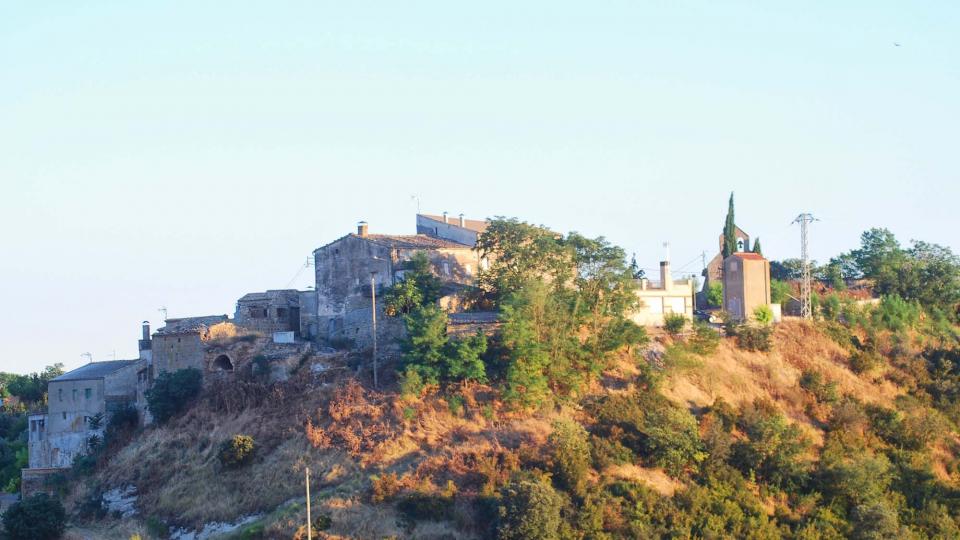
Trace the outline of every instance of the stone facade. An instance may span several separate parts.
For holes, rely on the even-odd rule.
[[[146,364],[146,360],[120,360],[104,362],[93,362],[51,380],[48,385],[48,411],[46,415],[34,415],[30,417],[29,457],[31,469],[40,468],[61,468],[70,466],[74,458],[87,452],[87,440],[92,435],[101,435],[111,413],[124,406],[136,404],[137,372]],[[99,414],[104,415],[101,427],[97,430],[90,429],[89,420]]]
[[[669,262],[664,260],[660,264],[660,282],[656,287],[646,279],[641,279],[636,293],[640,301],[640,305],[630,316],[631,321],[643,326],[663,326],[665,315],[674,314],[681,314],[689,319],[693,318],[695,294],[695,279],[673,280]]]
[[[416,253],[424,253],[429,260],[433,271],[444,283],[468,285],[474,283],[476,274],[481,264],[479,253],[470,246],[452,241],[423,234],[411,235],[392,235],[370,234],[365,223],[360,224],[357,233],[344,236],[314,251],[316,279],[318,335],[328,341],[349,340],[362,349],[372,343],[372,286],[378,295],[401,279],[409,267],[408,263]],[[398,329],[402,327],[398,319],[383,316],[382,307],[378,305],[378,338],[396,337]]]
[[[249,293],[238,299],[234,320],[235,324],[268,336],[277,332],[293,332],[296,339],[311,339],[316,335],[315,302],[310,301],[316,297],[314,291],[287,290],[270,290],[263,292]]]
[[[742,321],[749,320],[753,315],[754,310],[759,306],[770,305],[771,301],[770,282],[770,267],[769,262],[759,254],[738,252],[731,255],[724,260],[724,308],[735,320]]]
[[[163,372],[173,372],[183,369],[192,368],[205,371],[205,355],[204,340],[208,337],[210,328],[218,323],[228,322],[228,317],[225,315],[167,319],[165,326],[157,331],[153,336],[152,354],[153,358],[153,378]]]

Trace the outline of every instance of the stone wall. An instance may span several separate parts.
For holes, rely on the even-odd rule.
[[[204,371],[204,348],[200,332],[191,333],[155,334],[153,338],[153,365],[154,377],[163,372],[173,372],[183,369],[192,368]]]

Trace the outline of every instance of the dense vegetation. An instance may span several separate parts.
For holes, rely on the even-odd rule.
[[[28,465],[27,432],[27,412],[43,407],[46,403],[47,382],[51,379],[63,374],[63,364],[57,364],[46,367],[42,372],[25,375],[0,373],[0,397],[3,401],[3,405],[0,409],[0,491],[13,493],[19,491],[20,481],[20,470]]]

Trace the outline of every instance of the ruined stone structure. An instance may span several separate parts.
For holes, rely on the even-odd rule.
[[[485,231],[489,225],[488,221],[466,219],[462,213],[456,218],[450,218],[445,211],[441,216],[421,214],[416,215],[416,230],[418,234],[423,234],[433,237],[452,241],[473,247],[476,245],[479,234]]]
[[[154,378],[164,371],[173,372],[183,369],[192,368],[205,371],[205,355],[204,340],[209,336],[210,328],[215,325],[229,321],[227,315],[218,315],[170,319],[165,320],[166,325],[154,334],[152,347],[153,365],[152,373]]]
[[[275,333],[293,332],[295,339],[312,340],[317,333],[315,312],[316,296],[314,291],[301,291],[290,289],[284,290],[271,290],[246,294],[238,300],[234,320],[237,325],[269,336]]]
[[[695,279],[673,280],[669,261],[661,261],[660,266],[660,284],[652,285],[646,277],[639,280],[639,286],[636,293],[640,300],[640,305],[630,316],[631,320],[640,325],[647,326],[663,326],[665,315],[674,314],[681,314],[689,319],[693,318],[694,307]]]
[[[771,304],[770,280],[770,264],[765,258],[758,254],[746,252],[738,252],[732,254],[724,260],[724,308],[735,320],[742,321],[749,320],[757,307]]]
[[[362,348],[372,342],[371,281],[379,294],[402,278],[414,253],[424,253],[431,263],[433,272],[447,284],[469,285],[474,283],[477,272],[484,262],[471,244],[466,244],[426,234],[406,235],[371,234],[366,223],[361,221],[356,232],[340,238],[314,251],[316,278],[318,336],[330,341],[347,340]],[[378,337],[387,338],[397,336],[401,325],[397,318],[384,317],[378,304]]]

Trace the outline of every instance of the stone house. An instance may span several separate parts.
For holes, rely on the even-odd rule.
[[[771,304],[770,274],[770,267],[769,262],[759,254],[747,252],[737,252],[732,254],[724,260],[724,308],[735,320],[746,321],[750,319],[757,307]]]
[[[363,349],[372,342],[372,287],[378,294],[403,278],[404,272],[409,270],[409,262],[415,253],[424,253],[429,260],[433,271],[446,285],[470,285],[474,283],[476,274],[485,262],[471,244],[466,244],[440,237],[421,233],[413,235],[370,234],[367,223],[361,222],[356,231],[314,250],[316,282],[318,336],[329,341],[346,340]],[[382,307],[377,305],[378,338],[397,337],[402,326],[398,318],[383,317]]]
[[[146,359],[93,362],[52,379],[48,384],[48,409],[46,414],[38,414],[29,416],[29,435],[28,442],[29,468],[33,469],[70,467],[75,457],[88,453],[87,441],[91,435],[101,436],[112,412],[124,407],[136,405],[137,375]],[[90,420],[99,414],[104,416],[99,429],[91,429]]]
[[[695,279],[673,280],[669,261],[661,261],[660,266],[660,283],[655,285],[645,278],[640,279],[636,294],[640,300],[640,304],[630,316],[631,321],[643,326],[662,326],[665,320],[665,316],[671,314],[681,314],[692,320],[694,311],[695,291]]]
[[[316,336],[315,305],[316,296],[314,291],[300,291],[292,289],[270,290],[246,294],[237,301],[234,324],[269,336],[275,333],[293,332],[295,339],[311,340]]]
[[[166,325],[153,334],[152,355],[152,379],[163,372],[174,372],[182,369],[193,368],[204,372],[208,369],[204,341],[210,337],[210,328],[218,324],[230,321],[227,315],[216,315],[170,319],[165,320]],[[233,369],[232,362],[228,359],[220,359],[220,365],[214,367],[221,369]]]

